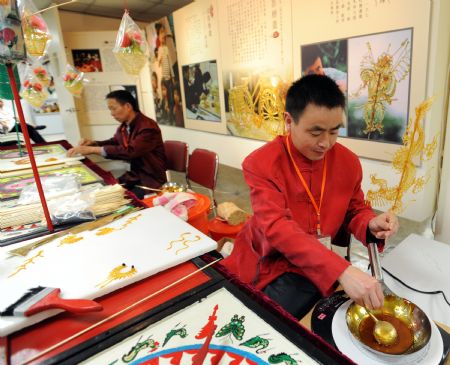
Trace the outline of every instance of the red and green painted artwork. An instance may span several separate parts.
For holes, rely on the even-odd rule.
[[[26,173],[20,175],[0,178],[0,200],[4,200],[8,199],[17,198],[24,187],[34,183],[34,178],[32,173]],[[84,185],[103,181],[100,177],[85,165],[78,165],[76,166],[65,167],[40,173],[40,177],[42,178],[50,176],[73,174],[77,175],[81,184]]]
[[[192,365],[218,365],[222,364],[235,365],[269,365],[273,364],[290,365],[317,365],[316,361],[255,313],[224,287],[212,293],[205,298],[149,326],[143,330],[87,360],[82,364],[136,364],[159,365],[167,364]]]
[[[46,155],[44,154],[59,155],[64,154],[67,152],[65,148],[58,144],[49,145],[33,147],[33,151],[34,155]],[[7,150],[0,150],[0,160],[10,160],[18,158],[23,158],[28,156],[26,149],[22,149],[21,153],[18,149],[11,149]]]

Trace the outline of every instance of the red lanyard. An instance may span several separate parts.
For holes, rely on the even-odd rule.
[[[130,137],[131,133],[128,133],[126,129],[126,128],[125,124],[121,129],[121,133],[123,141],[124,147],[127,148],[128,148]]]
[[[288,153],[293,165],[296,172],[305,189],[316,212],[317,216],[317,234],[321,236],[320,216],[320,212],[323,198],[324,188],[325,188],[327,169],[326,156],[325,154],[324,161],[323,174],[322,178],[320,198],[319,204],[317,204],[310,190],[307,185],[305,180],[293,158],[291,151],[290,144],[288,139],[289,135],[286,135],[286,142]]]

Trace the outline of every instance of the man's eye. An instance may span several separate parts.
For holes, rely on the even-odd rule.
[[[319,131],[313,131],[312,130],[311,135],[317,137],[321,135],[321,132]]]

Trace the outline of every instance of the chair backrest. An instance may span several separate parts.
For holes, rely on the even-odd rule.
[[[191,181],[196,183],[210,190],[213,201],[213,207],[216,206],[214,190],[216,186],[219,160],[216,153],[212,151],[204,149],[195,149],[189,157],[188,166],[187,178],[189,185]]]
[[[183,172],[186,176],[187,169],[188,157],[188,144],[181,141],[171,140],[164,141],[164,146],[167,163],[167,170],[171,170],[179,172]],[[168,174],[167,179],[170,181],[170,175]]]

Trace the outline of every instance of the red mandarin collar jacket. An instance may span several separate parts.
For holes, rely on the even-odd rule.
[[[250,154],[243,162],[243,171],[246,181],[250,188],[252,206],[254,214],[241,231],[236,239],[232,253],[227,259],[223,260],[223,264],[245,282],[255,285],[258,289],[262,289],[277,277],[286,272],[294,272],[309,278],[319,289],[323,295],[329,295],[333,290],[333,285],[344,270],[349,266],[349,262],[325,247],[315,237],[317,218],[316,212],[290,160],[286,146],[286,138],[280,136]],[[359,240],[365,244],[368,223],[375,215],[370,207],[365,204],[364,195],[361,189],[362,171],[358,156],[337,142],[327,153],[327,177],[321,209],[321,221],[322,233],[334,237],[342,225]],[[324,160],[310,161],[297,151],[289,139],[294,159],[315,199],[319,204]]]

